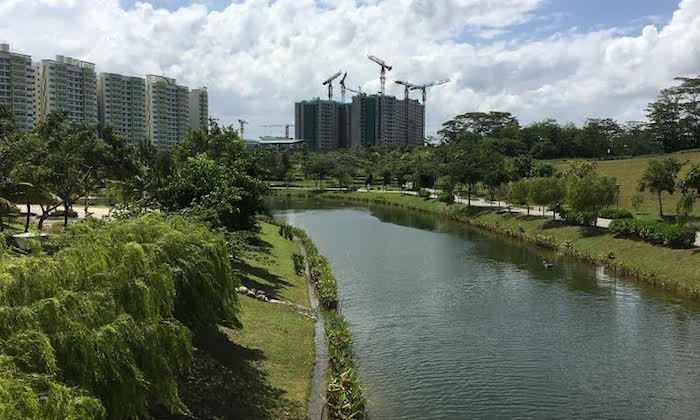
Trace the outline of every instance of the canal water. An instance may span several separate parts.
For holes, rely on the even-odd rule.
[[[700,419],[700,307],[656,289],[613,278],[595,267],[456,224],[405,210],[383,207],[371,208],[334,207],[307,201],[276,201],[276,215],[307,231],[321,252],[329,258],[338,283],[341,309],[354,333],[356,359],[361,379],[369,397],[372,419],[540,418]],[[543,260],[554,261],[555,267],[544,268]]]

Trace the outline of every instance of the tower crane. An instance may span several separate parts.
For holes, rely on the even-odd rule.
[[[345,95],[346,91],[345,80],[347,76],[347,72],[345,72],[339,83],[341,87],[341,102],[344,103],[345,103]]]
[[[328,99],[332,101],[333,89],[332,82],[342,74],[342,73],[343,72],[339,71],[337,73],[332,76],[322,83],[322,85],[327,85],[328,87]]]
[[[418,86],[414,84],[409,82],[398,80],[396,80],[395,83],[398,84],[405,86],[404,87],[405,100],[409,99],[409,90],[413,89],[414,88]]]
[[[289,129],[295,125],[293,124],[271,124],[269,125],[262,125],[261,127],[269,128],[284,127],[285,129],[285,138],[289,138]]]
[[[245,127],[248,123],[246,120],[242,119],[238,119],[239,125],[240,125],[240,129],[239,131],[241,139],[245,140],[244,135]]]
[[[410,89],[413,90],[421,90],[422,92],[422,102],[424,106],[426,102],[426,90],[427,88],[436,86],[444,84],[450,82],[450,79],[442,79],[444,80],[440,80],[422,85],[416,85]]]
[[[381,87],[380,92],[383,97],[385,91],[386,71],[391,71],[393,67],[381,59],[370,54],[367,58],[374,62],[380,66],[380,77]]]
[[[347,90],[351,92],[361,96],[365,96],[366,94],[363,92],[362,91],[361,86],[358,86],[358,90],[355,90],[351,88],[347,88]]]

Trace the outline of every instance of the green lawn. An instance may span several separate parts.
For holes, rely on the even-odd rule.
[[[181,381],[181,396],[196,418],[285,419],[306,419],[306,406],[315,357],[313,320],[285,306],[260,301],[240,295],[242,329],[222,328],[195,337],[197,349],[191,373]],[[276,226],[263,223],[259,241],[237,267],[244,285],[259,288],[308,307],[308,294],[305,278],[294,273],[291,256],[298,249],[296,244],[279,236]]]
[[[568,240],[572,241],[573,248],[605,258],[612,252],[616,261],[641,270],[648,273],[655,273],[656,277],[670,283],[674,283],[690,289],[700,290],[700,249],[674,249],[654,246],[645,242],[615,238],[604,229],[587,228],[566,225],[561,221],[555,222],[532,216],[501,214],[488,211],[477,215],[476,219],[490,223],[496,223],[517,231],[522,226],[528,234],[539,234],[553,237],[562,242]]]
[[[685,164],[681,171],[681,175],[685,174],[693,163],[700,163],[700,150],[689,150],[670,154],[641,156],[630,159],[618,160],[598,161],[597,166],[601,173],[617,178],[621,186],[620,199],[620,206],[634,212],[632,204],[632,198],[637,192],[638,182],[647,166],[649,161],[655,159],[660,160],[669,157],[674,157]],[[648,192],[642,193],[644,200],[637,213],[644,216],[658,216],[658,201],[655,194]],[[663,193],[662,199],[664,214],[672,215],[676,213],[676,207],[679,197],[678,193],[673,194]],[[549,161],[559,169],[566,169],[573,162],[582,159],[558,159]],[[695,205],[694,216],[700,216],[700,206]]]
[[[292,255],[299,252],[297,244],[280,236],[278,232],[279,227],[262,222],[262,231],[255,252],[248,253],[243,259],[242,263],[237,267],[240,271],[242,284],[249,288],[262,289],[266,294],[280,297],[304,306],[309,306],[309,296],[304,275],[297,275],[294,270],[292,260]]]

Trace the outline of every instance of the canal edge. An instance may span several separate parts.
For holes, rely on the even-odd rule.
[[[298,237],[295,236],[294,239],[304,259],[306,283],[309,294],[309,300],[311,308],[315,316],[314,327],[315,361],[307,403],[307,418],[310,420],[323,420],[328,419],[328,414],[326,408],[326,404],[325,391],[327,387],[327,373],[329,364],[328,345],[325,335],[325,328],[323,316],[311,277],[310,272],[310,268],[305,247]]]

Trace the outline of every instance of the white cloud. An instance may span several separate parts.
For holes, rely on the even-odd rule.
[[[276,0],[249,0],[232,4],[220,11],[210,11],[205,4],[198,3],[172,11],[156,8],[144,1],[127,10],[116,0],[0,0],[0,39],[10,43],[13,50],[31,54],[36,60],[63,54],[96,62],[98,70],[140,75],[148,73],[164,73],[189,86],[208,85],[211,114],[229,124],[242,116],[252,122],[247,132],[254,135],[265,134],[265,130],[254,125],[293,121],[293,101],[326,94],[320,82],[340,68],[348,72],[347,84],[369,91],[379,90],[378,67],[365,58],[368,53],[380,56],[395,66],[389,74],[389,91],[401,96],[402,90],[391,82],[395,79],[423,82],[451,76],[453,82],[429,91],[427,115],[429,135],[438,129],[441,122],[455,114],[471,110],[509,110],[526,122],[551,117],[564,121],[582,122],[588,116],[612,116],[622,120],[643,118],[645,105],[654,98],[659,89],[671,84],[674,76],[700,74],[700,0],[683,0],[666,26],[647,26],[639,33],[625,36],[615,28],[584,33],[572,30],[538,40],[531,34],[517,34],[514,25],[534,19],[543,0],[366,0]],[[463,40],[465,34],[477,34],[478,44]]]

